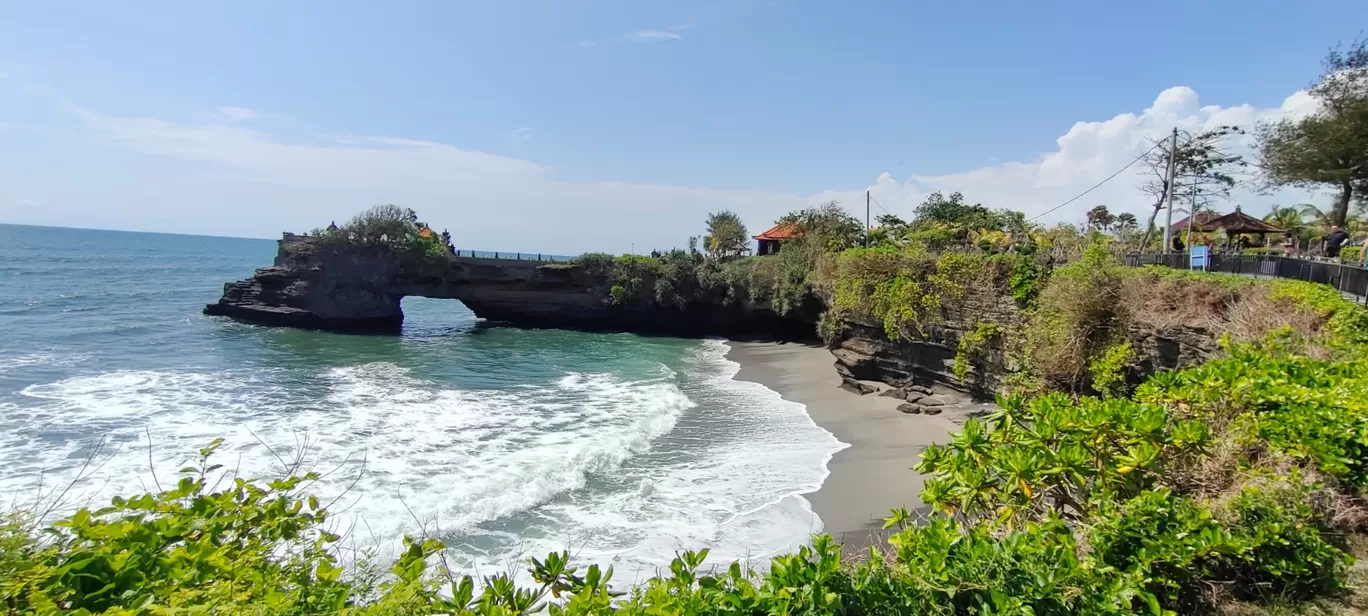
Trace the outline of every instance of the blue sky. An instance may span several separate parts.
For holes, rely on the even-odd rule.
[[[830,197],[855,205],[872,186],[882,206],[904,214],[931,189],[957,189],[992,206],[1041,211],[1108,175],[1142,150],[1145,137],[1221,121],[1248,123],[1307,111],[1296,91],[1314,80],[1327,47],[1355,37],[1368,21],[1368,2],[1007,3],[809,2],[790,0],[730,2],[132,3],[0,2],[0,222],[261,236],[323,224],[379,202],[409,204],[474,248],[571,252],[593,249],[626,251],[629,235],[641,246],[681,245],[707,211],[728,207],[740,211],[756,233],[785,210]],[[1140,210],[1131,184],[1097,195],[1116,209]],[[1087,200],[1058,215],[1067,220],[1097,203]],[[1245,195],[1249,208],[1280,197]]]

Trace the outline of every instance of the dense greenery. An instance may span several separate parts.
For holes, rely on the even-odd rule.
[[[704,237],[704,246],[709,255],[718,258],[736,257],[749,253],[750,238],[746,228],[736,213],[727,210],[708,215],[706,223],[707,233]]]
[[[412,209],[387,204],[373,207],[357,215],[341,226],[331,225],[327,228],[313,230],[310,234],[326,245],[363,246],[376,246],[398,251],[410,251],[428,258],[441,259],[449,256],[450,234],[444,231],[440,235],[432,232],[422,233],[427,227]]]

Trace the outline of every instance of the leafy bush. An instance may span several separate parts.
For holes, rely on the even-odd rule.
[[[1062,388],[1077,388],[1090,362],[1124,334],[1127,314],[1121,296],[1124,281],[1127,276],[1126,268],[1101,244],[1093,244],[1081,259],[1055,269],[1037,299],[1036,310],[1027,327],[1027,345],[1032,367],[1052,385]]]
[[[1135,356],[1134,350],[1129,342],[1123,342],[1107,348],[1089,364],[1089,370],[1091,377],[1091,385],[1097,392],[1109,397],[1119,395],[1125,387],[1128,366]]]

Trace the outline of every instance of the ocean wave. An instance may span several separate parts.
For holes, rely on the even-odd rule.
[[[575,493],[573,498],[557,498],[537,509],[538,520],[514,520],[505,525],[481,526],[481,534],[458,538],[454,563],[468,569],[486,570],[556,550],[570,550],[581,563],[613,564],[625,584],[668,563],[678,551],[710,548],[717,562],[744,560],[763,567],[771,556],[792,551],[823,526],[802,495],[817,489],[828,474],[827,465],[832,455],[848,446],[812,421],[803,405],[786,400],[760,384],[734,380],[740,366],[725,358],[726,345],[719,341],[705,341],[694,349],[690,368],[681,376],[688,393],[698,404],[649,453],[622,464],[611,477],[600,478],[593,489]],[[556,531],[529,535],[521,524]],[[566,378],[564,384],[574,388],[584,386],[578,378]]]
[[[805,408],[756,383],[734,380],[740,366],[725,358],[726,346],[718,340],[680,346],[685,361],[635,370],[636,377],[588,370],[566,371],[543,382],[503,388],[460,388],[387,361],[332,368],[237,369],[214,371],[116,371],[29,385],[0,408],[0,493],[34,495],[40,476],[47,486],[70,480],[101,437],[106,444],[96,471],[80,482],[69,501],[79,504],[144,490],[154,485],[147,458],[160,470],[182,467],[194,451],[217,436],[226,440],[220,461],[247,477],[276,477],[284,460],[326,475],[312,490],[332,505],[334,523],[362,522],[384,553],[404,533],[437,532],[449,542],[454,566],[484,571],[501,570],[524,557],[570,548],[580,561],[615,565],[622,583],[666,565],[678,550],[712,547],[715,560],[763,560],[803,543],[822,526],[802,495],[820,487],[831,455],[847,446],[811,421]],[[617,344],[637,344],[628,336]]]
[[[98,433],[109,444],[100,474],[80,482],[84,497],[99,498],[145,489],[150,484],[148,434],[157,468],[179,468],[190,453],[216,437],[226,437],[224,457],[238,459],[243,476],[268,477],[280,472],[278,456],[288,461],[300,455],[302,468],[340,470],[316,486],[324,499],[341,494],[365,465],[361,477],[341,506],[364,519],[378,535],[388,538],[416,531],[410,510],[439,521],[444,530],[453,532],[534,507],[557,495],[584,487],[588,475],[610,471],[650,446],[651,440],[670,431],[680,413],[694,404],[674,385],[663,380],[628,381],[604,374],[576,374],[571,389],[555,385],[519,391],[453,389],[414,376],[394,364],[378,363],[326,370],[311,383],[317,397],[310,402],[277,371],[240,370],[208,372],[121,371],[28,386],[19,392],[23,404],[7,405],[5,424],[8,434],[0,438],[0,462],[11,469],[0,480],[0,493],[33,491],[41,476],[70,481]]]

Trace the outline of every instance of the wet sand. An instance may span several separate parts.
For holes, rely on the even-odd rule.
[[[918,497],[922,483],[921,476],[910,468],[917,463],[921,450],[928,444],[947,441],[957,426],[946,416],[907,415],[895,410],[902,400],[871,394],[861,396],[838,388],[841,381],[833,366],[835,358],[822,346],[793,343],[729,342],[728,358],[741,364],[737,379],[761,383],[786,399],[806,405],[812,420],[851,446],[835,454],[829,464],[830,473],[819,490],[805,496],[823,522],[823,530],[845,544],[847,555],[885,535],[880,530],[891,509],[906,505],[910,510],[923,506]]]

